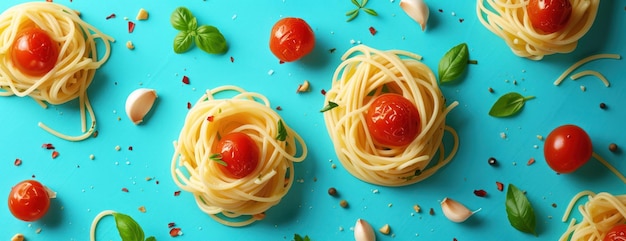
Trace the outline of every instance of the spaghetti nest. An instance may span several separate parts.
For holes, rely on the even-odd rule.
[[[626,222],[626,195],[621,195],[615,196],[609,193],[603,192],[596,194],[589,191],[582,191],[573,198],[568,206],[562,220],[565,223],[576,202],[583,197],[589,197],[584,205],[577,206],[582,218],[578,224],[576,219],[572,218],[567,230],[559,239],[559,241],[583,241],[601,241],[610,229],[615,226]]]
[[[360,44],[347,51],[342,58],[343,62],[338,67],[333,76],[332,88],[326,93],[326,102],[338,106],[324,112],[324,119],[338,158],[344,167],[354,176],[369,183],[387,186],[401,186],[418,182],[430,176],[450,161],[458,149],[458,137],[455,130],[445,124],[446,115],[459,103],[455,102],[446,108],[444,98],[433,73],[426,65],[419,61],[422,57],[409,52],[398,50],[381,51]],[[374,98],[386,92],[398,93],[414,103],[419,113],[421,133],[408,145],[403,147],[391,147],[378,145],[372,139],[366,124],[365,116]],[[447,157],[442,143],[445,130],[453,135],[454,144]],[[436,163],[430,162],[436,158]]]
[[[234,86],[224,86],[208,91],[196,102],[187,115],[178,140],[174,145],[175,151],[171,165],[171,170],[174,181],[180,188],[193,194],[200,209],[222,224],[230,226],[245,226],[263,217],[265,211],[277,204],[286,194],[292,185],[294,176],[294,162],[302,162],[307,154],[307,148],[302,138],[285,124],[280,117],[270,106],[268,99],[261,94],[249,92]],[[250,136],[258,145],[260,152],[260,159],[257,167],[251,174],[239,179],[229,177],[219,168],[220,164],[210,157],[217,152],[216,147],[221,137],[232,132],[242,132]],[[218,99],[213,95],[221,92],[233,92],[238,93],[231,98]]]
[[[595,19],[599,5],[599,0],[570,0],[572,5],[572,11],[568,23],[563,29],[553,33],[547,34],[535,29],[530,22],[527,10],[528,0],[478,0],[476,9],[478,18],[483,25],[489,30],[498,36],[501,37],[516,55],[534,60],[540,60],[546,55],[557,53],[568,53],[573,51],[576,47],[579,39],[583,37],[591,27]]]
[[[95,118],[86,94],[86,90],[94,77],[96,70],[106,62],[110,54],[110,43],[112,39],[81,19],[77,13],[68,7],[50,2],[30,2],[13,6],[3,12],[0,17],[0,69],[0,96],[30,96],[45,108],[47,103],[57,105],[79,98],[81,110],[83,132],[86,132],[85,121],[85,107],[89,113],[92,121],[91,129],[79,137],[66,136],[50,129],[40,123],[43,128],[62,138],[73,140],[81,140],[87,138],[95,128]],[[21,72],[11,60],[11,49],[20,31],[33,26],[38,28],[49,34],[53,41],[59,44],[59,54],[55,66],[48,72],[42,76],[32,76]],[[104,53],[99,58],[96,47],[97,38],[104,44]]]

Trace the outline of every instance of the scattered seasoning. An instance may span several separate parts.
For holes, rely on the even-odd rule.
[[[488,194],[487,193],[485,190],[481,189],[479,190],[474,190],[474,194],[479,197],[484,197]]]
[[[208,116],[207,119],[207,121],[212,122],[214,121],[214,116]]]
[[[304,82],[303,83],[298,85],[298,87],[296,91],[296,93],[307,92],[310,90],[310,84],[308,80],[304,80]]]
[[[336,48],[332,48],[330,49],[329,50],[329,51],[331,54],[335,52],[336,50]]]
[[[618,147],[617,144],[614,143],[610,143],[608,148],[611,152],[615,152],[618,151]]]
[[[498,165],[496,158],[492,157],[491,156],[488,160],[488,164],[492,166],[494,166]]]
[[[336,189],[334,187],[330,187],[328,190],[328,194],[331,196],[336,196],[338,194]]]
[[[50,143],[44,143],[43,145],[42,143],[42,148],[49,149],[47,150],[55,149],[55,147]]]
[[[20,166],[22,164],[22,160],[18,158],[16,158],[14,162],[15,167],[16,166]]]
[[[388,235],[390,232],[390,225],[388,224],[383,225],[380,229],[379,227],[379,232],[385,235]]]
[[[146,212],[146,210],[145,206],[141,206],[137,209],[141,212],[144,213]]]
[[[133,151],[133,147],[131,146],[129,146],[128,149],[129,151]]]
[[[127,49],[132,50],[135,48],[134,43],[133,45],[132,40],[131,42],[130,40],[126,42],[126,45]]]
[[[528,161],[527,164],[527,166],[529,166],[535,163],[535,159],[531,157]]]
[[[176,227],[171,229],[170,229],[169,233],[171,237],[176,237],[182,235],[182,233],[181,228]]]
[[[11,241],[24,241],[25,239],[24,235],[20,233],[18,233],[14,235],[11,239]]]
[[[504,184],[500,182],[496,182],[497,188],[499,191],[503,191],[504,185]]]
[[[476,60],[468,60],[468,64],[472,64],[477,65],[478,63],[478,61]]]
[[[342,208],[347,208],[348,206],[348,202],[345,200],[341,200],[340,203],[339,203]]]
[[[438,9],[438,12],[443,13],[443,9]]]
[[[109,15],[104,19],[108,20],[116,17],[116,14],[113,13]]]
[[[59,152],[57,151],[53,151],[52,154],[52,158],[54,159],[58,157],[59,156]]]
[[[374,27],[370,26],[369,29],[370,34],[373,36],[377,33],[377,31]]]
[[[463,17],[462,19],[461,17],[459,20],[460,23],[463,23],[464,21]]]
[[[323,89],[320,91],[322,95],[326,95],[326,90]]]
[[[182,81],[184,84],[190,84],[189,77],[187,76],[183,76]]]
[[[431,215],[435,215],[435,212],[433,208],[430,208],[429,213]]]
[[[281,106],[277,106],[276,109],[277,110],[279,111],[283,109],[282,108]]]
[[[129,192],[129,190],[128,189],[124,187],[124,188],[121,189],[122,192]]]
[[[120,151],[121,149],[121,148],[118,144],[115,148],[116,151]]]
[[[494,93],[494,89],[490,87],[489,86],[488,90],[490,93]]]
[[[172,228],[176,225],[175,224],[174,222],[170,222],[169,224],[168,222],[168,228]]]
[[[131,21],[129,21],[128,24],[128,32],[131,33],[133,32],[135,27],[135,23]]]
[[[231,63],[234,63],[234,57],[231,56],[230,59]]]
[[[149,15],[146,9],[141,8],[138,12],[136,16],[136,20],[147,20],[149,16]]]
[[[174,196],[179,196],[181,193],[180,189],[179,191],[175,191],[174,194]]]
[[[190,102],[187,102],[187,109],[191,109],[192,105]]]
[[[606,104],[602,102],[602,103],[599,104],[599,107],[602,109],[606,109],[607,107],[607,105]]]
[[[557,204],[555,203],[553,203],[550,205],[554,208],[558,207],[557,206]]]
[[[95,132],[94,130],[92,137],[95,138],[98,136],[99,132],[96,130]]]

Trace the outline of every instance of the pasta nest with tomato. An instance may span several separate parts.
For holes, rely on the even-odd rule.
[[[430,68],[421,62],[421,56],[410,52],[399,50],[382,51],[363,45],[358,45],[348,50],[342,57],[343,62],[337,68],[333,76],[332,87],[325,95],[326,107],[322,110],[330,138],[333,143],[336,155],[345,169],[357,178],[370,183],[386,186],[401,186],[416,183],[432,175],[439,169],[451,161],[458,148],[458,137],[454,129],[446,125],[445,120],[448,113],[459,103],[455,102],[446,107],[445,100],[434,75]],[[380,118],[371,114],[389,108],[395,112],[395,106],[377,106],[376,101],[391,93],[400,101],[391,105],[406,106],[418,113],[407,116],[397,115],[389,115],[386,121],[395,122],[391,119],[404,119],[398,129],[390,129],[391,136],[385,136],[387,132],[382,132],[375,125],[370,126],[370,122]],[[453,146],[447,154],[442,143],[446,131],[452,134]],[[409,129],[417,130],[408,139],[392,134],[403,132]],[[379,139],[380,132],[387,139]]]
[[[294,175],[294,162],[302,162],[307,154],[307,148],[302,138],[286,124],[270,106],[269,100],[261,94],[246,91],[236,86],[222,86],[206,92],[194,105],[188,113],[178,139],[174,144],[175,150],[171,165],[172,176],[176,184],[182,189],[193,194],[200,209],[222,224],[230,226],[244,226],[263,218],[266,210],[278,204],[292,186]],[[238,157],[249,155],[258,149],[258,163],[245,163],[240,165],[236,163]],[[237,134],[241,135],[252,141],[247,147],[244,142],[235,143],[229,136]],[[242,173],[240,169],[246,169],[247,173]],[[229,93],[236,93],[228,99]]]
[[[599,6],[599,0],[573,0],[551,1],[523,0],[477,0],[476,10],[479,21],[489,30],[504,40],[513,52],[516,55],[534,60],[540,60],[546,55],[572,52],[576,47],[578,42],[588,31],[595,20]]]
[[[4,90],[0,96],[16,95],[21,97],[29,96],[45,106],[42,101],[55,105],[65,103],[81,96],[85,97],[86,90],[93,78],[97,69],[107,61],[110,53],[110,43],[114,40],[81,19],[77,12],[65,6],[50,2],[30,2],[13,6],[3,12],[0,16],[0,76],[0,88]],[[27,42],[16,43],[25,31],[34,29],[40,35],[40,40],[30,38],[33,49],[29,50],[37,51],[37,45],[43,43],[50,46],[44,46],[41,55],[26,57],[27,63],[21,65],[15,61],[19,59],[16,47]],[[97,38],[104,44],[104,53],[99,57],[96,46]],[[31,61],[41,61],[41,65],[54,65],[47,68],[40,66],[25,66]]]

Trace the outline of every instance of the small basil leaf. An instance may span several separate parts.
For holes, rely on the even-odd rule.
[[[338,107],[338,104],[334,102],[330,101],[329,101],[327,106],[325,106],[322,110],[321,108],[320,112],[325,112],[335,108]]]
[[[198,25],[197,20],[195,17],[192,17],[190,21],[187,24],[187,28],[189,31],[193,31],[198,29]]]
[[[144,233],[142,229],[136,221],[129,216],[124,214],[119,213],[115,213],[111,215],[113,215],[115,220],[118,231],[123,241],[144,241]]]
[[[195,42],[198,47],[204,51],[211,54],[218,54],[226,52],[228,48],[226,41],[223,35],[219,31],[218,29],[212,26],[204,25],[198,27]]]
[[[156,241],[156,238],[153,236],[151,236],[149,237],[144,241]]]
[[[355,10],[351,10],[345,13],[347,14],[344,15],[349,16],[354,15],[355,13],[359,11],[359,9],[353,9]]]
[[[363,8],[363,11],[373,16],[378,16],[378,14],[375,10],[368,8]]]
[[[368,0],[362,0],[361,5],[360,3],[360,7],[364,7],[368,2]]]
[[[288,134],[286,129],[282,120],[279,120],[278,123],[278,134],[276,138],[277,140],[281,141],[285,141]]]
[[[175,29],[183,31],[188,30],[192,30],[194,29],[189,29],[188,24],[193,20],[191,19],[195,19],[192,14],[187,8],[183,7],[179,7],[174,10],[174,11],[170,17],[170,22]]]
[[[514,92],[510,92],[500,97],[494,104],[489,111],[489,115],[495,117],[506,117],[511,116],[519,112],[522,108],[527,100],[534,98],[533,96],[525,97],[518,93]]]
[[[349,22],[356,18],[357,17],[359,13],[358,8],[356,12],[355,12],[351,15],[349,17],[346,21]]]
[[[175,36],[173,46],[175,54],[176,53],[183,53],[189,50],[191,46],[193,43],[193,39],[190,33],[186,31],[181,31]]]
[[[461,76],[463,72],[468,64],[469,57],[469,53],[468,48],[466,43],[462,43],[454,47],[444,54],[443,58],[440,60],[438,68],[439,79],[440,83],[444,84],[452,81]]]
[[[534,210],[524,193],[515,186],[513,184],[509,184],[506,196],[506,211],[508,219],[511,225],[518,230],[522,232],[529,233],[538,236],[535,230],[536,224],[536,220]]]
[[[351,1],[355,6],[360,7],[362,6],[359,4],[357,0],[351,0]]]

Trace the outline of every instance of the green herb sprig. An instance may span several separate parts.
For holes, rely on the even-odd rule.
[[[351,2],[358,8],[346,12],[346,16],[348,16],[347,22],[349,22],[356,18],[361,10],[362,10],[368,14],[374,16],[378,16],[378,13],[374,10],[370,8],[366,8],[365,6],[368,2],[368,0],[361,0],[360,4],[357,0],[351,0]]]
[[[276,139],[280,141],[285,141],[287,136],[288,136],[287,130],[282,120],[279,120],[277,125],[278,131],[278,133]]]
[[[509,93],[505,94],[498,99],[491,108],[488,115],[495,117],[508,117],[514,115],[520,111],[525,104],[526,101],[534,98],[534,96],[525,97],[518,93],[514,92]]]
[[[222,160],[222,155],[218,153],[217,153],[210,155],[209,159],[216,162],[221,165],[223,166],[227,166],[227,164],[226,162]]]
[[[522,232],[529,233],[538,236],[535,229],[536,225],[536,220],[534,210],[530,203],[525,194],[512,184],[509,184],[506,196],[506,201],[505,203],[507,216],[510,223],[514,228]]]
[[[173,48],[175,53],[183,53],[189,50],[194,43],[202,50],[211,54],[218,54],[225,53],[228,49],[227,43],[224,37],[216,27],[208,25],[202,25],[198,26],[197,20],[193,15],[190,10],[184,7],[179,7],[175,9],[170,18],[170,24],[180,32],[174,37]]]
[[[303,237],[298,234],[294,234],[294,239],[292,240],[297,241],[311,241],[311,239],[306,235]]]
[[[322,110],[321,108],[320,112],[325,112],[335,108],[338,107],[338,104],[334,102],[330,101],[328,101],[328,105],[326,105]]]
[[[462,43],[456,46],[455,46],[446,52],[440,61],[438,66],[438,70],[439,82],[443,84],[449,83],[456,79],[460,77],[465,70],[469,62],[469,52],[468,47],[466,43]]]

